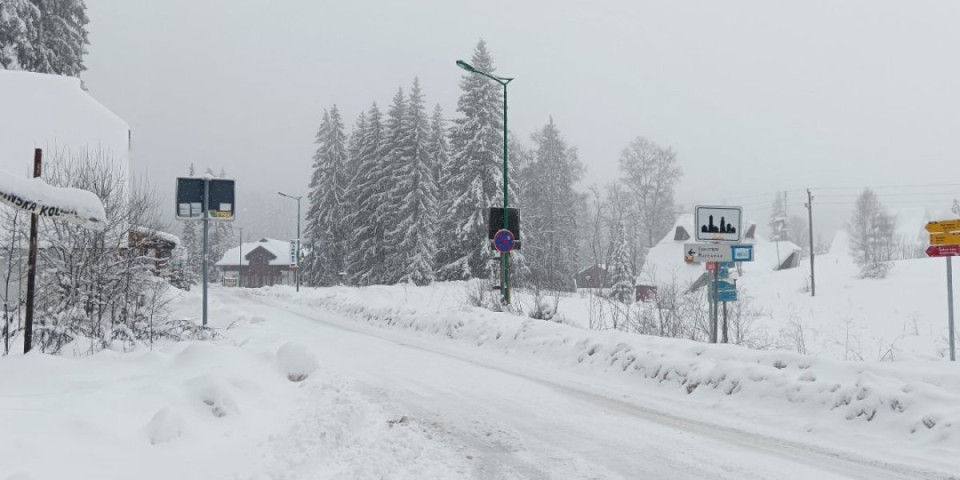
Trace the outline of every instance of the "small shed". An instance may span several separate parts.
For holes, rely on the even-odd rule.
[[[246,242],[237,247],[228,250],[216,265],[223,273],[223,281],[225,286],[237,286],[251,288],[278,285],[295,285],[297,268],[290,242],[276,239],[263,238],[256,242]]]
[[[180,239],[174,235],[164,232],[143,227],[135,226],[129,231],[128,242],[129,248],[135,252],[140,258],[153,258],[155,263],[155,271],[159,271],[163,269],[171,258],[174,250],[180,245]]]
[[[611,284],[607,274],[607,266],[602,264],[594,264],[582,270],[575,275],[576,284],[577,288],[610,288]]]

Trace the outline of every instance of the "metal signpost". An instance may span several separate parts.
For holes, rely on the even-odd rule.
[[[956,355],[953,292],[952,269],[952,256],[960,256],[960,219],[930,222],[924,227],[930,234],[930,246],[926,250],[927,255],[933,257],[946,257],[947,279],[948,326],[950,357],[951,362],[956,360]]]
[[[695,211],[695,240],[700,243],[684,244],[684,256],[687,263],[705,263],[706,270],[713,273],[713,279],[710,286],[710,313],[711,317],[710,334],[710,343],[718,343],[718,317],[721,303],[723,303],[724,316],[723,337],[727,342],[726,302],[737,301],[736,283],[730,281],[728,268],[736,263],[753,261],[753,245],[740,243],[742,236],[742,207],[734,206],[696,206]]]
[[[208,322],[208,253],[209,221],[233,221],[235,217],[235,180],[213,178],[208,176],[200,178],[178,177],[176,191],[176,219],[189,221],[203,220],[202,273],[202,325],[206,326]]]

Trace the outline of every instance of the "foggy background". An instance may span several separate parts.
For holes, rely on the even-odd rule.
[[[952,171],[959,145],[960,72],[955,49],[960,43],[960,4],[947,1],[804,1],[658,2],[450,1],[370,2],[203,0],[87,0],[91,43],[83,80],[93,95],[132,125],[132,170],[147,177],[173,209],[174,177],[187,175],[192,163],[200,174],[208,167],[237,180],[238,225],[246,236],[295,237],[295,202],[277,196],[277,191],[306,196],[321,110],[337,103],[348,129],[373,100],[384,108],[400,85],[406,90],[418,75],[429,107],[440,102],[448,118],[454,118],[462,72],[453,62],[469,58],[479,38],[484,38],[501,75],[517,78],[509,87],[509,130],[524,141],[552,115],[569,145],[576,147],[587,170],[583,188],[616,180],[620,151],[639,135],[676,150],[684,175],[677,188],[677,203],[692,211],[694,203],[740,204],[764,231],[774,192],[788,190],[788,212],[804,215],[805,188],[814,189],[818,232],[828,235],[846,220],[857,193],[872,185],[889,208],[949,207],[960,186]]]

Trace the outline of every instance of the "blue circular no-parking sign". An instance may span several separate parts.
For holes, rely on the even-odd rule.
[[[502,228],[501,230],[497,231],[493,240],[495,249],[501,252],[510,252],[514,247],[515,243],[515,239],[511,231]]]

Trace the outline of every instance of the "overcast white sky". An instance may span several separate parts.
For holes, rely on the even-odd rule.
[[[189,163],[226,170],[238,183],[240,213],[261,201],[275,209],[288,206],[272,192],[305,193],[321,109],[337,103],[348,126],[374,101],[386,106],[399,85],[406,89],[418,75],[429,103],[440,103],[450,118],[454,117],[460,75],[453,61],[469,58],[479,37],[486,40],[501,75],[510,76],[510,130],[526,139],[552,115],[570,145],[577,147],[588,171],[585,184],[606,183],[616,177],[619,152],[639,134],[676,150],[686,175],[677,191],[679,203],[720,202],[743,205],[764,223],[770,192],[815,187],[828,211],[852,202],[853,190],[825,190],[821,188],[960,183],[955,173],[960,145],[960,61],[960,1],[660,1],[393,1],[87,0],[91,24],[85,83],[97,98],[128,121],[133,131],[133,170],[147,173],[161,190],[172,192],[176,175],[186,175]],[[881,189],[893,206],[921,206],[923,200],[942,207],[960,186]],[[803,211],[799,191],[789,197],[797,214]]]

